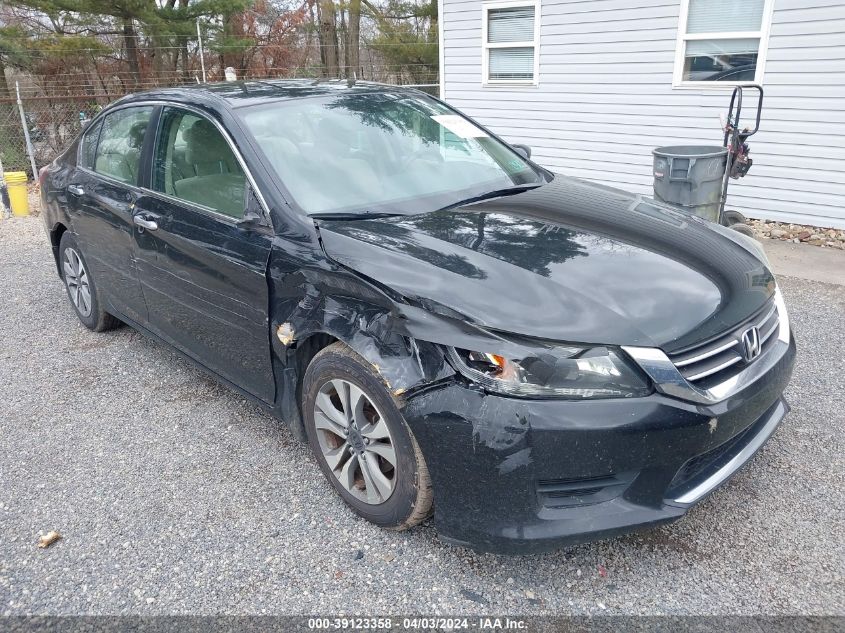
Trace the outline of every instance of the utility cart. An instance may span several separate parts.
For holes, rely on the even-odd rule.
[[[723,124],[723,146],[688,145],[660,147],[653,151],[654,194],[656,199],[752,236],[753,230],[747,225],[745,216],[738,211],[725,209],[730,179],[739,179],[747,174],[752,164],[747,140],[759,130],[763,101],[763,90],[759,85],[735,86],[732,92],[727,119]],[[754,129],[740,128],[744,89],[756,90],[758,94],[757,108]]]

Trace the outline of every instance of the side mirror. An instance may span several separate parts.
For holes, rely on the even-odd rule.
[[[250,209],[249,208],[241,219],[237,220],[236,225],[240,228],[249,229],[261,226],[265,226],[265,222],[263,216]]]
[[[268,222],[263,213],[259,202],[251,187],[247,187],[245,191],[245,212],[243,217],[236,221],[236,225],[240,228],[249,230],[261,227],[265,227],[269,226]]]
[[[522,144],[512,144],[511,147],[526,160],[530,159],[531,155],[531,149],[529,146]]]

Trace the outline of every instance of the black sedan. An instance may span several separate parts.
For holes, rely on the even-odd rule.
[[[535,551],[612,535],[678,518],[738,470],[773,433],[789,409],[782,394],[790,377],[795,349],[783,300],[760,247],[743,235],[625,192],[549,172],[530,161],[528,147],[512,146],[435,98],[407,88],[309,81],[235,83],[153,91],[124,98],[99,114],[75,143],[41,174],[44,217],[57,267],[79,319],[94,332],[125,323],[173,347],[223,382],[259,403],[308,442],[325,477],[354,512],[385,528],[408,529],[433,513],[440,536],[449,542],[500,552]]]

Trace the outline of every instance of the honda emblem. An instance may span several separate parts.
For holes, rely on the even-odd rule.
[[[756,326],[750,328],[743,333],[741,338],[743,349],[743,354],[746,362],[750,362],[760,355],[761,351],[761,343],[758,329]]]

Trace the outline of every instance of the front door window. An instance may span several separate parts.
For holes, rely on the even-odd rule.
[[[233,218],[242,218],[244,214],[246,178],[240,164],[226,139],[212,122],[202,116],[174,108],[165,108],[162,116],[161,133],[155,153],[153,184],[154,190]]]

